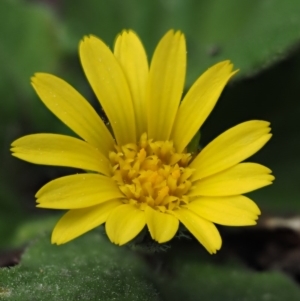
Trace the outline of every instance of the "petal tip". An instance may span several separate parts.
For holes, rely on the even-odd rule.
[[[57,238],[58,237],[55,237],[54,233],[52,233],[51,240],[51,244],[54,244],[59,245]]]
[[[273,183],[275,179],[275,176],[271,175],[270,176],[270,184],[274,184]]]
[[[91,43],[93,39],[96,39],[96,37],[92,35],[86,35],[86,37],[85,35],[79,43],[79,48],[81,48],[85,46],[89,43]]]
[[[36,82],[39,75],[39,73],[35,73],[30,77],[30,81],[33,86],[35,82]]]
[[[215,255],[221,248],[221,244],[220,246],[216,247],[213,249],[207,250],[211,255]]]

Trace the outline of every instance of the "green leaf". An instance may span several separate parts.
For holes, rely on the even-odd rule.
[[[2,101],[0,103],[0,129],[2,134],[0,140],[4,140],[5,149],[9,148],[10,142],[23,132],[28,132],[37,127],[43,131],[53,131],[65,128],[47,109],[41,101],[39,100],[30,83],[30,78],[37,72],[57,73],[57,71],[62,65],[62,59],[64,54],[63,31],[61,25],[58,19],[50,9],[45,6],[29,3],[19,0],[0,0],[0,22],[1,34],[0,57],[0,72],[2,79],[0,82],[0,93]]]
[[[230,266],[221,266],[200,262],[188,263],[176,265],[177,277],[171,280],[169,279],[160,283],[160,287],[163,292],[162,295],[166,300],[179,301],[239,301],[243,300],[252,301],[264,300],[281,301],[285,300],[294,301],[299,300],[300,291],[296,284],[283,275],[276,272],[269,272],[259,273],[236,267]]]
[[[14,234],[10,235],[10,239],[6,243],[6,249],[9,245],[9,248],[17,248],[25,245],[30,241],[41,235],[41,233],[48,232],[52,230],[62,214],[58,214],[39,216],[32,216],[25,221],[20,222],[16,228]]]
[[[157,301],[161,300],[152,283],[147,278],[147,271],[144,265],[135,254],[124,248],[113,245],[100,235],[94,232],[83,236],[65,245],[55,246],[50,244],[49,234],[35,241],[24,254],[20,265],[13,268],[0,270],[0,300],[27,301],[43,300],[72,301],[76,300],[99,301],[104,300]]]
[[[241,70],[238,76],[244,76],[262,69],[277,59],[284,57],[286,52],[300,40],[300,20],[299,16],[300,4],[298,0],[283,1],[279,0],[268,1],[254,0],[213,0],[209,1],[189,0],[175,0],[171,1],[151,0],[128,0],[124,1],[114,0],[91,0],[87,1],[73,0],[65,0],[63,4],[63,9],[71,45],[77,47],[78,41],[83,35],[96,34],[111,46],[116,36],[123,28],[131,28],[139,34],[147,49],[149,57],[158,41],[166,31],[172,28],[182,30],[186,35],[188,46],[188,76],[187,80],[188,86],[207,68],[213,64],[222,60],[228,59],[232,60],[235,66]]]
[[[12,236],[14,232],[20,224],[23,218],[22,215],[22,209],[19,205],[16,198],[15,194],[10,191],[6,186],[3,180],[0,178],[0,248],[6,247]]]
[[[3,79],[0,83],[0,91],[2,99],[0,106],[1,122],[8,121],[22,113],[28,113],[27,118],[32,114],[38,114],[37,106],[27,100],[35,94],[30,84],[30,78],[35,72],[39,71],[50,72],[56,69],[61,53],[59,45],[58,23],[53,14],[48,10],[42,7],[26,4],[22,1],[12,0],[1,0],[0,5],[0,21],[1,35],[0,58],[0,73]]]

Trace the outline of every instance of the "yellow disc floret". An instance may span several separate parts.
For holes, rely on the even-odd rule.
[[[190,178],[194,170],[187,167],[192,157],[190,153],[177,153],[173,145],[173,141],[154,141],[151,139],[147,139],[147,134],[143,134],[138,144],[128,144],[121,146],[115,145],[116,152],[110,152],[109,156],[113,170],[113,178],[117,183],[120,189],[125,196],[125,202],[137,205],[143,211],[148,205],[155,209],[163,212],[174,209],[189,202],[187,194],[192,185]]]

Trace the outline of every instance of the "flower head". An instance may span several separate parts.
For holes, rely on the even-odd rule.
[[[65,243],[100,225],[105,223],[106,233],[112,242],[122,245],[133,239],[146,226],[152,238],[161,244],[175,237],[180,221],[211,254],[221,248],[221,238],[215,224],[234,226],[254,225],[260,212],[255,203],[243,194],[270,184],[273,180],[270,169],[255,163],[239,163],[258,151],[271,138],[269,122],[255,120],[242,123],[226,131],[202,149],[198,155],[186,152],[188,145],[214,107],[226,83],[236,72],[229,61],[220,62],[209,69],[197,79],[181,102],[186,70],[186,47],[183,33],[170,30],[160,41],[155,51],[149,69],[145,51],[137,35],[131,31],[124,31],[117,37],[113,53],[100,39],[93,36],[85,37],[80,44],[80,59],[87,78],[109,120],[111,132],[87,101],[77,91],[64,81],[50,74],[38,73],[32,79],[32,85],[43,102],[56,116],[82,139],[56,134],[36,134],[25,136],[12,143],[13,156],[34,163],[79,168],[89,172],[57,178],[44,186],[36,193],[38,207],[69,210],[56,225],[52,235],[52,242],[58,244]]]

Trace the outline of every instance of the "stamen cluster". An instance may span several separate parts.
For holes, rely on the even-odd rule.
[[[113,178],[126,198],[125,202],[137,205],[142,210],[149,206],[162,212],[174,209],[189,202],[188,196],[186,195],[192,186],[190,178],[194,170],[187,167],[192,157],[190,153],[177,153],[173,145],[173,141],[154,141],[151,139],[147,139],[147,134],[143,134],[137,144],[132,143],[121,146],[115,145],[116,152],[110,152],[109,157],[113,170]]]

